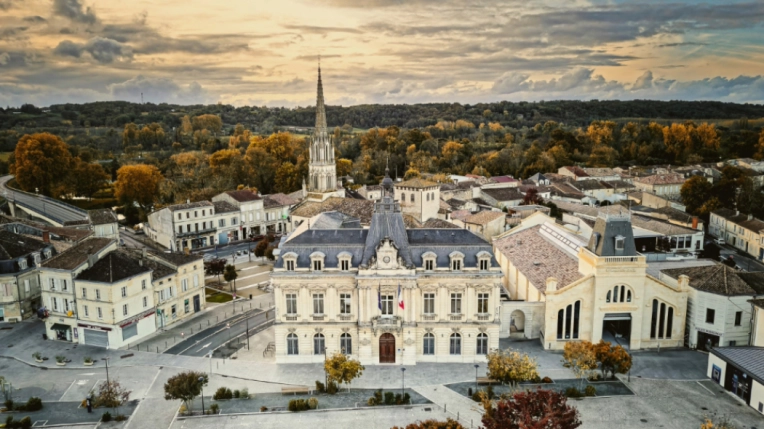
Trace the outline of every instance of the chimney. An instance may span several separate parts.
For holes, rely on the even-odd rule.
[[[688,276],[683,274],[679,276],[678,281],[678,285],[680,289],[680,290],[685,291],[689,289],[689,282],[690,280]]]
[[[749,221],[753,219],[753,218],[752,214],[748,214],[747,219]]]
[[[42,238],[43,242],[48,243],[50,243],[50,235],[49,231],[42,231]]]
[[[697,216],[693,216],[692,221],[692,228],[694,229],[698,229],[698,218]]]
[[[546,291],[555,291],[557,290],[558,280],[554,277],[548,277],[546,280]]]

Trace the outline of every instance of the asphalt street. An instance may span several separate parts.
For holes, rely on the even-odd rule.
[[[248,326],[250,329],[250,336],[256,332],[253,328],[266,322],[266,311],[255,309],[230,319],[224,324],[220,324],[201,331],[167,349],[165,353],[188,356],[202,357],[221,347],[230,341],[235,339],[245,333]],[[245,341],[247,336],[242,336],[241,341]],[[268,316],[273,319],[272,311]]]
[[[7,187],[7,182],[14,177],[11,175],[0,177],[0,193],[8,200],[23,204],[35,211],[50,217],[52,219],[61,222],[86,219],[87,213],[83,210],[76,208],[46,197],[38,196],[16,191]]]

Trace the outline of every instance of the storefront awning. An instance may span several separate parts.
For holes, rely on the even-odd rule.
[[[606,313],[603,320],[608,321],[617,321],[626,320],[630,321],[632,318],[630,313]]]
[[[69,330],[72,328],[70,326],[65,324],[56,323],[54,323],[51,329],[57,331],[64,331]]]

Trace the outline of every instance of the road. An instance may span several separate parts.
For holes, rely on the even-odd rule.
[[[764,272],[764,264],[749,255],[729,244],[720,245],[713,243],[706,243],[706,246],[712,245],[717,246],[720,250],[720,256],[726,258],[732,256],[737,266],[748,272]]]
[[[238,336],[244,334],[249,325],[251,335],[256,332],[253,328],[266,322],[266,317],[269,316],[271,321],[273,317],[272,311],[266,315],[266,311],[255,309],[238,316],[230,319],[225,324],[221,324],[201,331],[178,343],[174,346],[166,350],[165,353],[190,356],[202,357],[219,348]],[[244,335],[240,340],[245,343],[247,338]]]
[[[71,221],[87,219],[87,213],[83,210],[77,208],[47,197],[33,195],[13,190],[7,186],[7,182],[13,178],[12,174],[0,177],[0,192],[7,200],[12,201],[25,206],[47,217],[60,223],[67,221]]]

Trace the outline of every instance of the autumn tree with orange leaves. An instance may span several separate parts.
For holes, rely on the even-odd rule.
[[[19,141],[14,151],[15,161],[10,167],[10,172],[16,176],[16,180],[22,190],[30,192],[38,192],[47,196],[58,196],[66,192],[66,178],[70,172],[73,162],[73,158],[68,149],[68,145],[58,136],[47,133],[36,133],[38,134],[24,135]]]
[[[146,212],[156,200],[159,194],[159,185],[164,179],[157,167],[150,165],[139,164],[141,165],[127,165],[120,168],[117,172],[117,181],[115,185],[115,197],[124,204],[131,204],[136,203]]]

